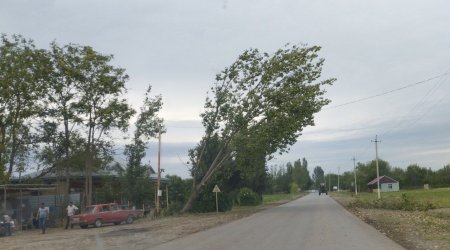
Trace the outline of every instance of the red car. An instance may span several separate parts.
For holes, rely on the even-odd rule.
[[[72,225],[78,224],[82,228],[86,228],[90,225],[94,225],[96,227],[100,227],[106,223],[113,223],[116,225],[126,222],[127,224],[131,224],[138,217],[142,214],[142,210],[122,209],[118,204],[114,203],[107,204],[99,204],[86,207],[84,213],[72,216],[71,221]]]

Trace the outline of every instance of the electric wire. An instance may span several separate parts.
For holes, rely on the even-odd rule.
[[[329,110],[352,104],[353,104],[371,99],[385,95],[395,92],[422,84],[433,80],[450,74],[449,72],[442,74],[417,82],[406,85],[399,88],[394,89],[384,92],[371,96],[366,97],[358,99],[348,102],[324,108],[321,110]]]

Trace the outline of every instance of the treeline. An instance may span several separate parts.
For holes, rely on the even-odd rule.
[[[296,160],[293,164],[289,162],[284,166],[273,166],[270,170],[268,177],[268,182],[267,187],[265,192],[269,194],[276,193],[293,193],[299,190],[308,190],[313,186],[313,182],[310,176],[308,169],[308,165],[307,161],[304,157],[303,159]]]
[[[1,35],[0,46],[0,183],[7,182],[13,173],[24,173],[31,162],[45,172],[52,172],[69,184],[71,171],[80,172],[84,175],[85,205],[90,205],[93,200],[127,199],[138,205],[153,201],[152,188],[149,183],[150,167],[142,163],[149,140],[165,130],[163,120],[157,116],[162,107],[162,96],[150,97],[151,86],[147,87],[142,107],[137,111],[131,107],[125,97],[128,76],[123,69],[112,64],[113,56],[97,52],[92,47],[73,44],[59,45],[53,41],[47,50],[36,48],[33,42],[18,35]],[[314,115],[331,101],[325,97],[326,90],[336,79],[323,79],[321,75],[324,59],[319,57],[320,46],[287,45],[272,53],[261,52],[257,49],[246,50],[228,67],[217,74],[205,100],[204,111],[200,114],[205,131],[199,143],[189,152],[191,180],[180,180],[175,176],[169,177],[169,199],[174,204],[184,204],[182,211],[215,211],[213,187],[218,184],[222,192],[220,196],[223,211],[228,210],[234,205],[260,204],[263,192],[283,192],[311,187],[306,159],[269,173],[266,164],[276,154],[286,153],[296,141],[305,127],[314,125]],[[113,179],[100,190],[93,189],[92,175],[95,171],[112,167],[121,173],[119,180]],[[116,138],[126,137],[127,144],[123,153],[126,157],[126,167],[114,166]],[[136,116],[132,137],[127,134],[131,119]]]
[[[0,184],[8,182],[13,173],[24,173],[29,166],[38,166],[42,173],[51,172],[55,173],[58,179],[64,179],[69,184],[71,172],[82,172],[85,177],[85,205],[91,204],[93,191],[92,175],[96,171],[110,166],[114,158],[115,137],[128,137],[126,133],[130,125],[130,119],[138,113],[133,136],[123,152],[127,159],[127,167],[124,174],[127,178],[127,196],[132,197],[139,185],[135,178],[148,176],[149,167],[141,163],[149,139],[155,136],[158,131],[164,131],[163,120],[156,115],[162,106],[161,96],[150,97],[150,85],[145,93],[145,99],[139,113],[131,107],[125,97],[127,90],[125,84],[129,77],[123,68],[112,65],[113,56],[97,52],[92,47],[70,44],[60,46],[55,42],[51,43],[48,49],[37,49],[32,40],[26,39],[19,35],[8,36],[3,34],[0,38]],[[62,190],[67,199],[68,190]]]
[[[445,166],[441,169],[435,170],[415,164],[410,165],[405,169],[397,167],[392,167],[387,161],[379,160],[379,176],[386,175],[400,182],[400,189],[414,189],[423,188],[425,184],[429,184],[430,188],[449,187],[450,185],[450,164]],[[368,191],[367,183],[376,178],[376,162],[374,160],[367,163],[358,163],[356,167],[357,186],[360,191]],[[347,171],[339,176],[339,181],[340,189],[347,190],[354,190],[354,171]],[[336,174],[325,175],[326,183],[331,182],[331,186],[338,186]]]

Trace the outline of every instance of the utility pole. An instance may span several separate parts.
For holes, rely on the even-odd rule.
[[[377,134],[374,141],[371,141],[375,143],[376,162],[376,166],[377,178],[377,187],[378,199],[382,198],[381,197],[380,190],[379,175],[379,171],[378,156],[378,145],[377,147],[378,142],[382,142],[380,141],[378,141],[377,136]]]
[[[327,191],[331,192],[331,173],[329,173],[329,183],[328,187],[329,185],[329,190]]]
[[[338,165],[338,184],[337,191],[340,192],[340,184],[339,180],[340,172],[340,168]]]
[[[355,162],[356,160],[354,156],[353,159],[352,158],[354,165],[354,179],[355,191],[355,195],[357,195],[357,185],[356,170],[356,164]]]
[[[160,205],[160,198],[161,194],[160,187],[160,173],[161,175],[160,166],[160,160],[161,142],[161,127],[159,128],[158,137],[158,161],[157,178],[157,189],[156,206],[156,214],[159,215]]]

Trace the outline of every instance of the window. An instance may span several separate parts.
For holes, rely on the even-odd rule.
[[[388,189],[392,189],[392,183],[389,183],[388,185]]]

